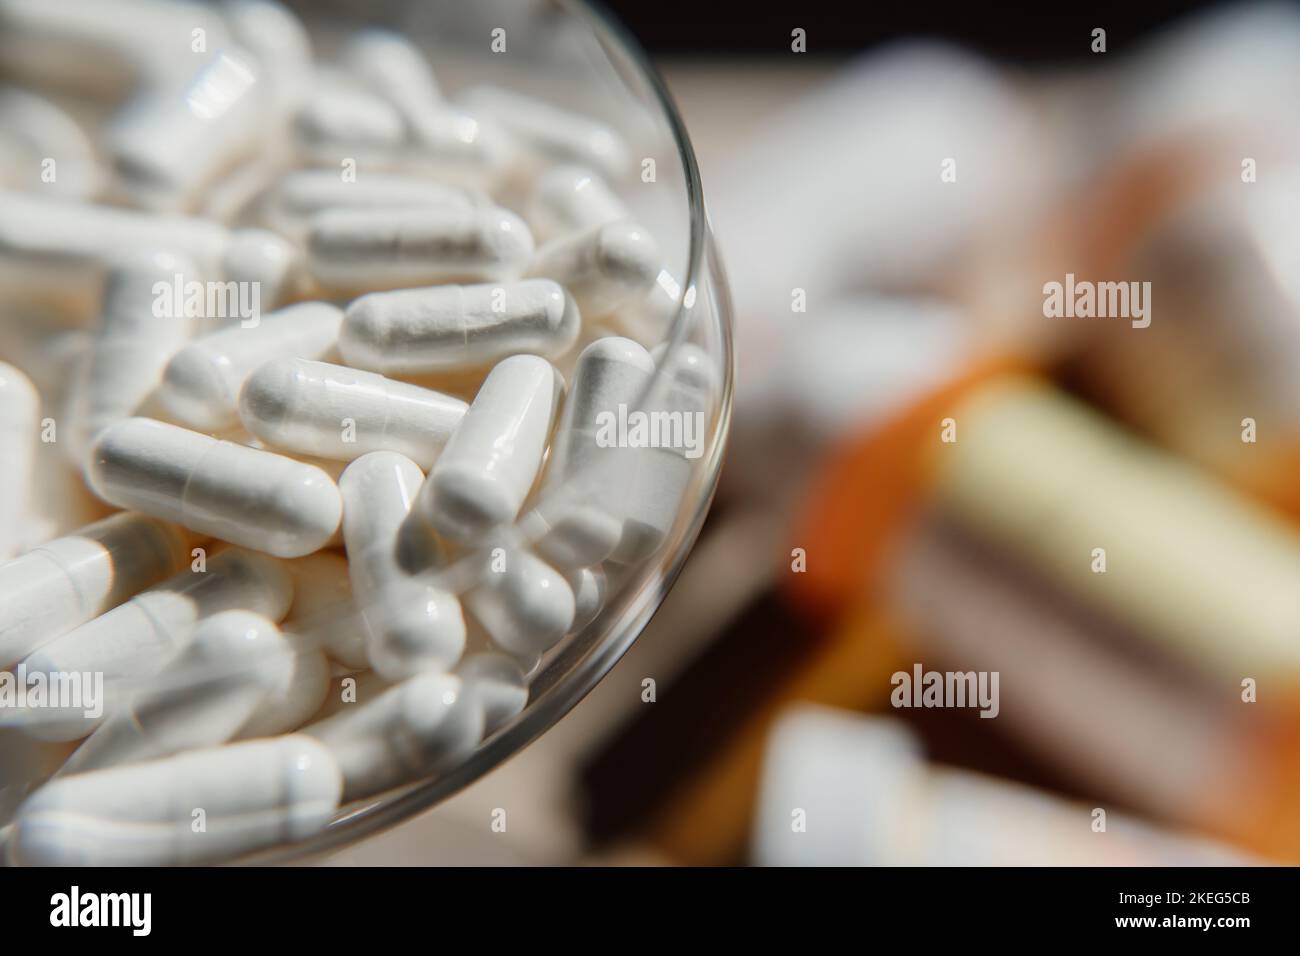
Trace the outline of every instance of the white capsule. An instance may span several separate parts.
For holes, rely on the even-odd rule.
[[[314,92],[300,106],[293,117],[293,133],[297,150],[305,159],[331,168],[338,177],[340,164],[349,158],[357,163],[390,165],[405,147],[407,135],[406,125],[399,111],[381,97],[326,73],[318,73]]]
[[[195,428],[213,430],[237,424],[239,420],[239,394],[245,380],[254,369],[273,359],[283,357],[330,358],[334,353],[343,319],[343,312],[328,302],[308,302],[286,307],[263,317],[253,326],[233,325],[200,338],[176,353],[166,367],[159,396],[168,413],[178,421]]]
[[[290,242],[268,230],[253,228],[241,228],[229,232],[223,248],[217,274],[240,284],[245,288],[255,290],[260,307],[272,308],[291,296],[301,281],[301,265],[299,252]]]
[[[498,285],[444,286],[373,293],[359,298],[348,307],[339,337],[339,353],[351,365],[383,372],[424,373],[472,370],[524,352],[554,359],[569,351],[578,336],[581,321],[577,308],[561,286],[549,280],[526,280]]]
[[[18,666],[27,675],[42,675],[51,688],[81,677],[82,696],[57,705],[53,697],[41,707],[14,712],[14,722],[39,740],[79,740],[95,731],[125,707],[189,644],[200,620],[230,609],[246,609],[269,618],[282,618],[290,601],[289,578],[270,558],[252,553],[218,563],[214,558],[209,572],[183,572],[44,646]],[[330,672],[318,648],[315,665],[309,662],[305,670],[294,670],[295,657],[277,689],[277,706],[294,707],[290,692],[305,674],[304,683],[315,681],[315,702],[294,712],[300,724],[320,705],[320,691]],[[250,579],[252,575],[265,575],[265,580]]]
[[[72,88],[101,97],[118,97],[135,84],[170,84],[196,61],[192,48],[194,31],[201,30],[209,49],[223,49],[230,40],[223,24],[212,13],[208,5],[178,0],[58,0],[0,0],[0,59],[10,71],[50,84]]]
[[[611,459],[609,468],[592,468],[570,484],[546,495],[519,523],[526,540],[534,542],[538,553],[557,568],[574,569],[598,564],[613,553],[623,536],[625,519],[622,507],[617,503],[626,492],[624,464]],[[611,448],[609,454],[618,455],[623,449]]]
[[[0,361],[0,448],[4,449],[5,464],[0,469],[0,560],[11,557],[23,535],[22,523],[26,520],[25,510],[33,474],[39,423],[40,400],[34,385],[20,370]]]
[[[189,865],[213,862],[281,843],[300,841],[324,828],[337,808],[342,785],[339,768],[328,749],[308,737],[294,735],[196,751],[164,759],[70,776],[51,782],[29,798],[19,810],[10,840],[10,857],[19,865]],[[204,828],[195,827],[195,810],[203,810]]]
[[[277,118],[287,117],[309,94],[312,78],[312,54],[310,40],[305,26],[298,16],[281,4],[272,0],[223,0],[221,12],[232,33],[234,41],[253,55],[261,68],[272,99],[272,111]]]
[[[653,285],[646,294],[633,301],[609,318],[610,325],[621,334],[633,339],[648,347],[653,347],[667,339],[674,323],[683,311],[693,308],[695,301],[694,287],[685,291],[671,273],[662,268],[658,274]]]
[[[217,223],[190,217],[157,215],[124,208],[0,191],[0,273],[9,289],[32,294],[95,299],[105,268],[126,251],[164,249],[192,260],[205,278],[257,284],[263,304],[272,305],[292,285],[297,265],[296,254],[287,241],[263,230],[243,229],[232,231]]]
[[[490,734],[524,709],[529,695],[528,682],[524,671],[516,660],[508,655],[492,652],[483,652],[468,655],[459,663],[454,672],[461,680],[464,694],[473,698],[483,717],[485,734]]]
[[[235,549],[224,552],[209,560],[205,571],[186,570],[49,643],[21,662],[28,673],[95,675],[102,683],[102,698],[94,703],[101,713],[89,714],[86,706],[32,708],[22,713],[22,724],[29,734],[48,740],[75,740],[93,732],[106,716],[121,708],[143,684],[159,672],[192,638],[197,621],[226,610],[245,609],[277,621],[287,612],[292,596],[292,581],[280,562],[267,556]]]
[[[528,271],[528,275],[551,278],[565,286],[573,296],[582,315],[589,320],[603,317],[644,296],[652,287],[659,272],[660,255],[657,246],[644,228],[630,221],[620,220],[551,241],[539,249]]]
[[[572,163],[596,169],[611,180],[618,180],[630,170],[631,154],[622,137],[606,124],[513,91],[496,87],[480,86],[463,92],[458,99],[471,110],[483,113],[501,124],[517,139],[544,160],[554,163]]]
[[[158,296],[156,289],[159,283],[169,291],[177,275],[187,282],[197,277],[194,264],[166,252],[128,254],[107,272],[103,307],[90,349],[74,387],[66,447],[79,464],[101,428],[138,413],[160,384],[165,365],[190,337],[193,321],[182,312],[176,313],[171,295]]]
[[[445,769],[471,752],[483,735],[484,714],[475,696],[463,693],[462,680],[450,674],[421,674],[397,685],[366,704],[348,706],[336,715],[306,728],[303,732],[321,741],[332,753],[343,773],[343,800],[347,802],[368,797]]]
[[[199,621],[189,642],[151,681],[92,733],[60,769],[60,776],[159,758],[188,750],[214,746],[236,739],[271,735],[292,730],[319,708],[328,684],[328,670],[320,651],[307,647],[299,636],[283,634],[269,619],[245,610],[228,610]]]
[[[365,670],[346,674],[333,678],[325,700],[318,712],[312,718],[311,723],[319,723],[330,717],[368,703],[392,687],[392,682],[386,681],[372,670]]]
[[[192,530],[282,557],[295,557],[314,552],[327,544],[339,526],[342,505],[337,486],[323,470],[282,456],[224,441],[151,419],[133,418],[117,423],[101,432],[91,454],[86,476],[93,490],[107,502],[171,520]]]
[[[463,208],[441,206],[396,211],[389,209],[344,209],[323,211],[312,218],[307,237],[307,266],[314,279],[327,289],[397,288],[458,280],[502,280],[518,277],[534,254],[533,239],[522,219],[510,211],[493,207]]]
[[[487,632],[496,645],[529,664],[572,630],[576,610],[574,593],[562,575],[527,550],[507,548],[500,562],[490,562],[478,583],[465,597],[466,606]]]
[[[662,346],[654,353],[661,371],[640,410],[645,412],[649,438],[654,436],[654,422],[658,422],[658,444],[639,444],[625,460],[624,475],[628,483],[623,536],[611,559],[626,564],[645,558],[665,540],[673,526],[690,482],[697,472],[696,461],[704,454],[708,440],[707,429],[718,398],[719,380],[712,359],[693,343],[681,343],[666,357]]]
[[[601,225],[628,218],[627,206],[597,174],[583,167],[563,165],[551,168],[539,177],[527,202],[525,216],[537,239],[543,242],[588,230]]]
[[[353,592],[368,627],[368,658],[377,673],[389,680],[398,680],[420,670],[447,670],[461,657],[465,643],[465,625],[456,595],[431,583],[425,576],[411,573],[428,562],[433,544],[422,536],[423,526],[408,521],[411,505],[425,476],[411,460],[392,452],[374,452],[357,459],[344,471],[339,484],[344,500],[343,535],[348,555]]]
[[[297,622],[287,621],[279,627],[267,618],[242,609],[220,613],[222,621],[211,626],[213,630],[227,635],[222,639],[214,638],[214,647],[207,659],[210,663],[199,662],[195,670],[215,675],[223,668],[235,679],[246,682],[254,679],[268,690],[238,728],[233,739],[246,739],[274,736],[295,730],[307,722],[321,707],[330,684],[330,665],[321,642],[316,635],[289,628]],[[241,629],[245,634],[245,653],[237,660],[234,654],[221,654],[219,647]],[[261,653],[251,653],[246,646],[250,639],[263,646]],[[215,619],[210,617],[196,628],[195,639],[202,629]],[[290,609],[297,606],[296,591]],[[157,683],[160,687],[165,681],[160,677]]]
[[[372,28],[356,32],[345,41],[339,55],[340,66],[372,92],[383,97],[404,115],[438,105],[441,98],[438,84],[423,54],[404,35],[386,30]]]
[[[577,361],[569,394],[551,447],[540,503],[525,521],[525,529],[541,555],[559,567],[570,569],[592,566],[606,559],[617,547],[623,535],[626,512],[630,450],[604,438],[610,434],[609,421],[618,417],[620,406],[630,410],[639,407],[656,368],[648,352],[633,340],[611,336],[598,339],[583,350]]]
[[[542,659],[542,653],[531,651],[521,652],[509,651],[497,644],[482,623],[471,613],[467,613],[467,646],[464,660],[485,655],[503,656],[509,659],[525,677],[535,673]],[[461,589],[467,601],[469,592],[475,584],[471,581]],[[457,567],[466,568],[466,563],[463,559]]]
[[[404,209],[445,206],[468,208],[487,204],[486,197],[467,189],[413,176],[385,173],[368,173],[353,181],[344,180],[338,170],[298,170],[280,177],[262,201],[261,215],[267,223],[278,231],[301,241],[305,239],[310,219],[316,214],[331,209]]]
[[[492,369],[420,491],[418,507],[423,518],[441,535],[457,542],[469,542],[515,519],[537,476],[563,389],[563,378],[548,361],[533,355],[516,355],[502,361]]]
[[[0,565],[0,667],[8,667],[53,640],[105,612],[184,567],[190,560],[190,539],[178,528],[138,513],[119,513],[48,543]]]
[[[348,562],[338,554],[324,551],[287,562],[294,581],[294,602],[284,626],[285,630],[313,638],[332,659],[355,671],[369,666],[365,637],[365,624],[353,599]]]
[[[597,616],[604,604],[607,583],[605,573],[598,568],[583,568],[567,573],[566,578],[574,595],[575,607],[574,619],[569,630],[574,633],[581,631]]]
[[[268,116],[267,92],[257,63],[244,51],[230,49],[219,51],[212,60],[202,65],[186,89],[179,92],[166,88],[144,92],[111,124],[105,137],[108,155],[127,194],[139,205],[162,210],[192,209],[200,191],[217,179],[219,175],[256,149]]]
[[[515,158],[514,140],[498,125],[439,103],[436,91],[430,96],[431,77],[423,66],[409,61],[419,53],[383,59],[380,48],[390,41],[381,39],[364,44],[368,49],[351,51],[354,74],[328,70],[317,71],[317,93],[295,116],[294,130],[298,150],[308,162],[329,167],[337,177],[340,163],[361,163],[366,171],[362,179],[374,173],[408,173],[479,189],[493,187]],[[423,78],[404,75],[413,72],[424,74]],[[400,38],[392,42],[406,46]]]
[[[240,419],[251,433],[274,448],[325,458],[350,461],[372,451],[389,450],[409,457],[422,467],[428,469],[461,420],[467,407],[465,402],[442,393],[345,366],[294,358],[276,359],[259,367],[244,383],[239,400]]]
[[[298,729],[308,722],[321,707],[330,684],[330,663],[318,640],[312,636],[287,630],[283,632],[282,652],[287,658],[287,667],[276,668],[277,680],[271,691],[254,710],[251,718],[240,727],[235,739],[245,739],[274,736]]]
[[[0,182],[25,190],[46,189],[69,198],[85,199],[95,195],[102,186],[104,178],[99,168],[93,145],[79,124],[53,102],[30,92],[13,87],[0,87]]]
[[[402,163],[403,167],[444,181],[478,189],[494,189],[510,168],[515,158],[514,142],[500,126],[488,120],[446,107],[429,107],[412,111],[406,116],[411,141]]]

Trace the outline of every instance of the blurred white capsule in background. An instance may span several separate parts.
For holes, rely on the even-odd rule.
[[[284,625],[285,631],[303,635],[317,642],[332,659],[347,668],[357,670],[369,667],[365,637],[365,624],[359,608],[353,598],[348,563],[344,557],[331,551],[323,551],[292,560],[285,564],[294,580],[294,601]]]
[[[469,207],[489,204],[486,197],[467,189],[419,177],[392,173],[367,173],[354,181],[345,181],[336,170],[297,170],[284,175],[273,184],[262,200],[260,214],[267,225],[299,241],[305,240],[311,217],[328,209],[357,208],[373,209],[378,208],[405,209],[433,206]]]
[[[258,63],[262,78],[272,100],[268,113],[282,125],[308,94],[312,79],[312,48],[306,27],[296,14],[275,0],[222,0],[219,10],[236,44],[250,52]],[[263,142],[261,147],[276,151],[279,145]]]
[[[514,140],[497,124],[486,118],[449,107],[437,107],[417,111],[407,117],[411,140],[408,153],[403,157],[402,168],[436,177],[440,180],[482,190],[498,190],[513,167],[517,156]]]
[[[177,312],[171,295],[167,294],[178,276],[182,282],[201,281],[192,262],[167,252],[128,253],[109,268],[105,282],[102,311],[90,347],[75,384],[67,417],[65,450],[78,465],[101,428],[140,412],[161,382],[164,367],[189,338],[194,322],[184,311]]]
[[[416,675],[368,702],[345,707],[332,717],[308,726],[303,732],[319,740],[329,749],[343,772],[343,802],[366,798],[447,767],[470,752],[482,737],[484,726],[484,702],[476,695],[464,693],[464,682],[453,674],[430,674]]]
[[[603,571],[598,568],[582,568],[569,573],[566,577],[574,597],[575,615],[570,625],[570,632],[582,631],[594,619],[603,606],[606,592],[606,577]]]
[[[193,260],[204,278],[256,285],[261,303],[270,309],[297,280],[298,255],[288,241],[262,229],[229,229],[218,223],[192,217],[161,215],[124,208],[0,191],[0,301],[49,300],[83,317],[97,313],[100,288],[106,267],[125,251],[164,249]]]
[[[538,249],[528,271],[529,275],[551,278],[564,286],[574,298],[583,317],[592,320],[604,317],[645,295],[652,287],[660,271],[660,253],[654,240],[644,228],[630,221],[617,221],[593,227],[585,231],[554,240]]]
[[[1294,104],[1300,100],[1300,13],[1293,4],[1281,2],[1248,2],[1213,8],[1182,20],[1122,64],[1105,92],[1089,105],[1094,122],[1087,126],[1092,149],[1102,157],[1120,150],[1143,149],[1158,143],[1187,143],[1192,136],[1202,149],[1226,148],[1225,154],[1235,166],[1242,156],[1278,158],[1293,153],[1300,142],[1293,120]]]
[[[758,863],[777,866],[894,865],[911,866],[1192,865],[1248,865],[1254,861],[1232,849],[1195,836],[1164,831],[1110,812],[1104,837],[1092,831],[1090,809],[1028,787],[961,770],[933,769],[923,762],[918,739],[901,722],[805,705],[789,710],[776,724],[768,743],[760,787],[760,802],[753,833]],[[805,813],[806,828],[791,826],[795,810]]]
[[[505,654],[490,652],[468,654],[457,666],[454,673],[462,682],[462,693],[473,697],[484,717],[484,734],[490,734],[523,710],[529,694],[525,673],[515,659]]]
[[[103,186],[104,176],[98,164],[94,145],[79,123],[52,100],[17,87],[0,85],[0,185],[25,191],[48,190],[69,198],[87,199],[97,195]]]
[[[303,158],[329,168],[338,177],[341,173],[341,164],[349,159],[356,163],[391,162],[402,152],[407,140],[406,124],[399,111],[381,97],[329,71],[317,71],[311,92],[294,114],[292,126],[296,148]]]
[[[405,116],[438,105],[441,99],[439,87],[426,58],[404,35],[387,30],[372,28],[359,31],[348,37],[339,53],[339,66],[372,92],[383,97]]]
[[[190,536],[174,525],[137,513],[119,513],[0,564],[0,667],[8,667],[55,639],[111,609],[183,568],[190,560]]]
[[[781,413],[823,441],[831,441],[842,434],[886,419],[956,373],[971,352],[970,334],[963,311],[954,304],[937,299],[879,296],[860,296],[828,303],[815,322],[808,323],[776,360],[777,373],[749,395],[754,408]]]
[[[8,71],[34,81],[103,98],[117,99],[136,87],[175,85],[206,60],[209,51],[220,50],[229,44],[229,34],[219,16],[209,4],[175,0],[21,0],[0,0],[0,61]],[[204,38],[200,50],[196,35]]]
[[[22,662],[28,673],[94,675],[103,695],[95,702],[17,711],[15,717],[28,732],[44,740],[77,740],[90,734],[110,715],[129,701],[134,691],[164,668],[171,659],[189,643],[199,620],[227,610],[245,609],[275,621],[282,620],[292,601],[292,581],[281,563],[272,557],[232,548],[212,557],[203,571],[187,569],[45,645]],[[86,712],[98,708],[99,714]]]
[[[629,217],[626,205],[599,175],[580,166],[560,165],[549,169],[538,177],[525,208],[525,217],[538,240],[544,242]]]
[[[376,698],[393,686],[393,682],[384,679],[372,670],[346,670],[346,672],[332,678],[324,701],[319,711],[312,716],[311,723],[316,724],[341,712],[353,709]]]
[[[257,206],[282,171],[278,162],[264,156],[255,155],[229,169],[199,195],[195,209],[195,216],[228,225],[255,221]]]
[[[460,92],[455,101],[472,111],[500,123],[523,146],[546,162],[579,164],[597,170],[612,181],[619,181],[631,171],[632,159],[629,147],[615,129],[594,119],[514,91],[492,86],[477,86]]]
[[[0,470],[0,562],[13,554],[23,536],[22,523],[27,520],[26,509],[33,472],[39,422],[39,397],[33,384],[21,371],[0,361],[0,446],[4,451],[5,464]]]
[[[134,763],[243,738],[269,736],[294,729],[318,709],[328,686],[328,669],[320,652],[295,635],[281,632],[271,620],[245,610],[227,610],[198,622],[190,642],[143,688],[87,738],[59,772],[60,777],[126,763]]]
[[[137,204],[157,210],[182,211],[194,208],[199,191],[214,182],[220,174],[253,152],[266,132],[269,105],[258,63],[243,50],[231,49],[218,52],[212,61],[201,67],[186,90],[178,96],[174,90],[147,91],[134,100],[112,124],[106,134],[107,153],[124,189]]]
[[[777,372],[775,364],[831,302],[868,289],[878,293],[934,294],[955,280],[967,253],[990,236],[1036,214],[1064,165],[1049,151],[1031,100],[1006,74],[977,56],[938,44],[907,42],[865,56],[764,124],[757,135],[737,145],[721,163],[710,193],[710,216],[727,240],[727,265],[738,325],[737,352],[746,374],[738,386],[737,403]],[[804,291],[806,314],[795,312],[795,289]]]

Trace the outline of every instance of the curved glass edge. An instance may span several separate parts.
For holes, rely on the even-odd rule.
[[[525,710],[514,720],[483,741],[467,760],[443,774],[410,784],[406,789],[387,793],[331,822],[323,832],[297,843],[278,846],[227,861],[223,865],[272,865],[318,858],[404,822],[468,787],[540,736],[585,698],[631,647],[658,610],[693,549],[716,492],[731,421],[735,375],[735,360],[731,326],[732,306],[723,266],[712,238],[697,161],[678,108],[660,75],[625,28],[606,12],[580,0],[553,0],[556,4],[589,23],[611,57],[626,57],[648,84],[666,117],[682,162],[688,202],[690,227],[688,265],[676,313],[664,338],[670,352],[688,338],[693,311],[688,305],[692,291],[710,297],[718,332],[720,388],[717,416],[700,474],[704,480],[694,496],[697,503],[662,573],[649,575],[618,618],[603,621],[602,638],[584,649],[568,672],[529,702]]]
[[[608,55],[627,57],[637,69],[638,75],[645,79],[664,113],[682,162],[689,210],[689,246],[687,271],[680,285],[683,299],[696,284],[701,273],[710,234],[703,195],[702,182],[695,153],[677,105],[663,78],[635,39],[622,23],[600,5],[581,0],[552,0],[559,6],[590,23],[596,36],[600,38],[611,37],[615,42],[605,44]],[[666,341],[674,344],[684,337],[689,310],[679,300],[677,313]],[[709,249],[709,258],[719,265],[715,249]],[[730,378],[732,370],[728,359],[724,375]],[[730,300],[725,301],[726,315],[730,317]],[[719,278],[724,278],[719,268]]]
[[[718,419],[701,472],[704,483],[671,561],[661,574],[651,576],[617,619],[604,622],[604,640],[594,642],[571,670],[539,696],[530,700],[527,708],[517,719],[486,739],[464,763],[436,777],[414,783],[405,790],[383,794],[332,823],[322,833],[299,843],[283,845],[230,861],[226,865],[273,865],[323,856],[402,823],[440,803],[475,782],[536,739],[583,700],[623,656],[652,619],[678,577],[695,544],[716,492],[731,421],[734,357],[731,336],[724,331],[722,339],[724,378]],[[729,317],[731,305],[721,265],[707,229],[704,240],[709,274],[716,270],[717,282],[707,284],[722,318]]]

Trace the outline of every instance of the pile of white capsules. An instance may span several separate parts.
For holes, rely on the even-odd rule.
[[[616,447],[597,441],[599,416],[642,404],[653,375],[659,412],[711,416],[719,378],[703,351],[690,345],[651,354],[631,329],[674,312],[655,242],[629,215],[614,186],[633,164],[628,145],[607,125],[507,89],[479,87],[446,101],[422,53],[399,35],[368,29],[345,38],[328,64],[315,62],[304,24],[268,0],[202,4],[133,0],[0,0],[0,71],[0,183],[0,427],[5,455],[0,484],[0,763],[8,772],[0,845],[9,864],[168,864],[216,861],[312,836],[346,805],[448,770],[524,708],[539,661],[596,617],[615,581],[628,580],[668,539],[694,470],[681,447]],[[103,517],[79,528],[33,520],[34,460],[58,455]],[[69,87],[115,103],[91,126],[61,105]]]

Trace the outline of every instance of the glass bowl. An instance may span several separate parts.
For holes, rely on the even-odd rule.
[[[445,92],[480,82],[513,86],[602,120],[623,134],[641,158],[655,160],[655,183],[619,184],[618,192],[655,236],[665,260],[656,306],[640,328],[626,330],[648,346],[662,344],[666,351],[642,404],[653,404],[675,352],[696,345],[716,371],[716,401],[671,533],[650,559],[611,578],[611,589],[597,618],[550,650],[530,677],[528,703],[518,715],[482,741],[469,756],[449,771],[342,810],[323,832],[301,843],[278,847],[254,857],[260,862],[280,861],[334,850],[422,813],[478,779],[553,726],[593,688],[631,646],[663,601],[693,546],[714,494],[723,456],[732,403],[733,369],[730,302],[724,273],[708,223],[697,163],[685,126],[664,83],[632,38],[610,16],[579,0],[491,0],[469,4],[412,0],[402,3],[310,3],[302,12],[319,44],[332,35],[371,25],[394,29],[421,46],[430,57]],[[490,53],[491,30],[505,29],[507,56]],[[578,485],[603,481],[600,473],[578,477]],[[501,76],[501,61],[506,61],[513,76]],[[516,59],[511,52],[522,47],[529,53]],[[545,510],[546,500],[535,503],[533,512]]]
[[[707,386],[698,443],[674,465],[681,490],[671,528],[652,551],[627,564],[603,563],[608,588],[598,615],[547,651],[529,675],[527,705],[453,765],[396,789],[340,808],[326,828],[299,842],[272,847],[222,862],[267,863],[294,861],[332,851],[420,813],[467,786],[547,730],[583,698],[630,647],[668,593],[699,532],[717,483],[731,410],[733,374],[730,307],[725,280],[708,225],[696,161],[682,121],[661,79],[630,37],[610,18],[579,0],[404,0],[398,3],[381,0],[285,0],[307,27],[318,59],[327,60],[344,39],[361,28],[384,28],[402,35],[426,54],[445,98],[455,101],[458,91],[481,83],[511,88],[603,122],[623,136],[633,153],[624,180],[610,183],[634,216],[655,237],[663,267],[648,298],[615,318],[611,332],[633,338],[655,353],[656,369],[639,403],[642,410],[664,409],[686,362]],[[534,491],[510,534],[519,543],[527,544],[543,533],[556,502],[580,501],[590,488],[636,482],[624,463],[618,467],[580,471],[551,492]],[[466,585],[465,559],[440,571],[444,583],[460,592]],[[568,382],[577,356],[591,336],[586,329],[577,346],[555,363]],[[521,196],[494,196],[514,209]]]

